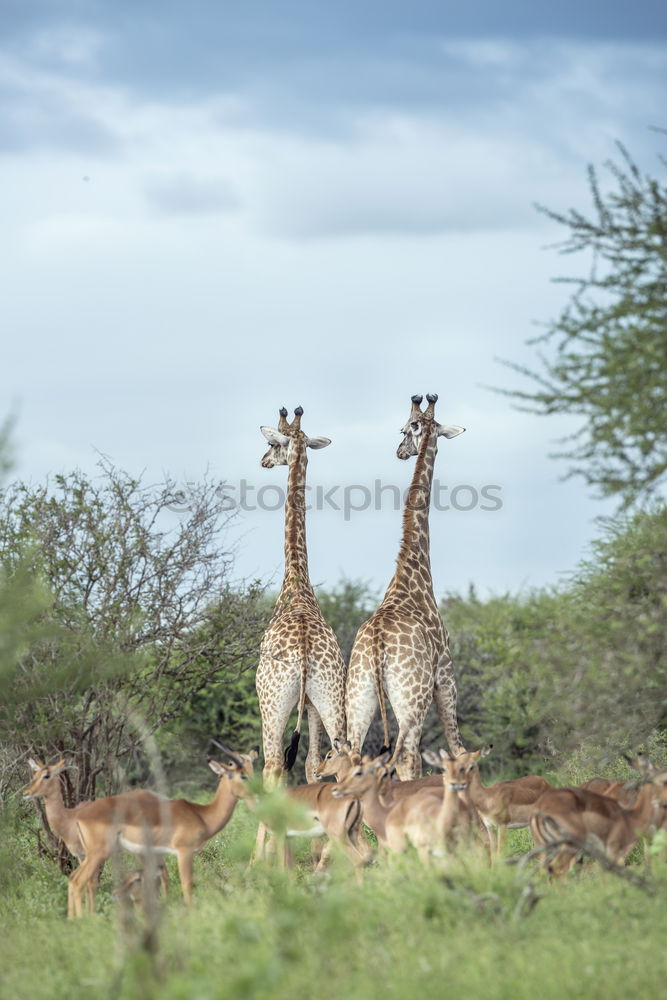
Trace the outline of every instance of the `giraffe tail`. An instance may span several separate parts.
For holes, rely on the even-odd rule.
[[[284,756],[284,769],[288,772],[292,770],[297,757],[300,738],[300,729],[296,728],[292,735],[289,746],[285,749]]]
[[[297,723],[292,735],[289,746],[285,749],[284,756],[284,770],[287,772],[291,771],[296,761],[297,757],[300,738],[303,714],[305,704],[307,671],[308,665],[308,638],[306,633],[303,643],[303,654],[301,658],[301,673]]]
[[[383,685],[383,671],[385,656],[385,649],[377,626],[374,626],[372,637],[372,659],[377,700],[379,705],[383,728],[383,745],[379,753],[389,752],[391,748],[390,743],[388,720]]]

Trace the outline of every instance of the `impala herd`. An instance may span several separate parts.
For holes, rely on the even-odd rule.
[[[491,859],[501,854],[505,830],[529,826],[536,845],[547,845],[571,836],[577,839],[561,848],[548,863],[551,874],[567,873],[582,853],[575,845],[589,836],[611,861],[621,865],[640,837],[667,828],[667,774],[641,755],[629,762],[639,773],[639,780],[631,784],[597,777],[578,787],[555,788],[542,777],[531,776],[484,786],[479,775],[479,761],[491,748],[451,755],[444,750],[422,754],[427,765],[443,773],[405,781],[394,780],[388,751],[373,759],[356,754],[349,743],[337,740],[316,771],[317,782],[284,788],[299,817],[282,835],[271,833],[270,843],[282,864],[292,863],[287,842],[296,837],[328,838],[314,868],[317,872],[325,869],[333,844],[338,846],[360,876],[376,855],[364,833],[365,826],[375,835],[379,851],[389,857],[402,854],[411,844],[425,865],[467,846],[490,855]],[[64,804],[59,775],[66,765],[64,758],[49,766],[30,758],[33,779],[23,792],[25,799],[43,798],[48,823],[80,863],[68,880],[68,916],[73,917],[92,911],[103,862],[119,849],[150,859],[156,886],[167,890],[168,878],[164,855],[175,855],[184,899],[191,902],[193,855],[227,824],[241,798],[252,808],[260,792],[248,785],[259,750],[239,754],[219,744],[229,762],[208,761],[219,780],[216,794],[208,804],[163,798],[148,790],[136,790],[66,808]],[[143,874],[141,869],[131,872],[114,891],[114,897],[141,900]]]

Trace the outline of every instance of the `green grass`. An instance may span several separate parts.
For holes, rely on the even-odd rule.
[[[17,822],[6,824],[3,862],[12,854],[11,872],[5,873],[0,900],[0,996],[5,1000],[150,1000],[235,1000],[239,998],[350,1000],[417,997],[422,1000],[449,998],[598,998],[662,997],[667,976],[667,907],[663,904],[667,880],[664,870],[658,873],[660,892],[653,898],[611,875],[590,868],[561,884],[551,885],[540,875],[531,879],[541,899],[529,915],[523,915],[519,903],[527,879],[514,866],[498,865],[492,869],[473,858],[452,862],[446,872],[423,870],[412,856],[368,869],[363,887],[356,884],[343,858],[336,858],[328,879],[314,877],[304,861],[291,876],[264,868],[246,869],[256,825],[244,807],[196,859],[196,902],[189,911],[182,904],[173,867],[173,890],[163,912],[155,963],[141,950],[139,930],[123,932],[110,896],[113,872],[105,872],[95,917],[75,922],[65,921],[66,885],[64,877],[35,856],[34,843]],[[513,831],[507,849],[514,853],[532,846],[527,831]]]

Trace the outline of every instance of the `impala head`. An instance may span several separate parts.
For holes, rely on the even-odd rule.
[[[667,771],[660,771],[652,764],[652,771],[649,777],[645,779],[649,782],[652,787],[652,799],[655,805],[665,808],[667,808]]]
[[[112,890],[112,899],[114,903],[126,901],[138,904],[143,902],[145,869],[138,869],[128,873],[119,885]],[[159,893],[160,885],[164,883],[166,870],[164,863],[160,861],[156,863],[154,872],[155,886],[155,891]]]
[[[290,424],[287,420],[288,411],[285,407],[280,408],[278,427],[261,426],[260,430],[269,443],[269,448],[261,460],[262,467],[267,468],[289,464],[289,457],[300,445],[314,449],[320,449],[329,445],[331,440],[324,437],[309,438],[301,429],[301,419],[304,409],[300,406],[294,410],[294,418]]]
[[[28,763],[34,774],[33,780],[23,789],[23,797],[27,799],[33,799],[47,796],[52,793],[52,788],[55,792],[58,782],[58,775],[67,766],[64,758],[51,765],[46,765],[29,757]]]
[[[638,771],[645,778],[650,778],[659,773],[660,769],[644,754],[640,752],[633,758],[626,754],[622,754],[629,766]]]
[[[354,766],[360,764],[360,755],[352,753],[351,742],[335,739],[331,748],[315,771],[315,775],[318,780],[327,777],[335,777],[340,781],[347,775]]]
[[[453,757],[445,750],[441,748],[437,754],[431,751],[424,751],[421,756],[429,766],[443,770],[443,783],[449,786],[455,791],[460,792],[465,791],[468,787],[472,773],[482,752],[481,750],[470,752],[464,751]]]
[[[667,771],[663,771],[644,754],[638,753],[635,758],[622,754],[626,761],[632,768],[639,772],[639,777],[626,783],[624,787],[638,794],[645,785],[650,787],[650,796],[655,806],[667,808]]]
[[[421,405],[423,399],[422,395],[412,395],[411,400],[411,411],[408,420],[402,429],[403,439],[397,450],[397,457],[404,460],[417,455],[424,432],[431,429],[439,436],[444,436],[449,439],[455,437],[465,431],[463,427],[456,425],[443,425],[434,420],[434,408],[438,398],[437,394],[427,394],[427,406],[422,412]]]
[[[360,760],[355,761],[353,766],[344,779],[333,789],[331,794],[337,798],[351,797],[358,798],[374,786],[379,784],[388,774],[387,765],[390,759],[390,752],[385,752],[375,759],[365,756]]]
[[[212,771],[218,775],[221,783],[228,779],[231,783],[231,793],[237,798],[247,798],[251,795],[248,785],[248,779],[253,776],[254,763],[259,755],[259,747],[252,748],[248,754],[236,753],[214,739],[213,741],[231,760],[232,764],[226,764],[210,758],[208,764]]]

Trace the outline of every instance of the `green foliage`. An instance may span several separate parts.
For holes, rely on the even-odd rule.
[[[343,577],[336,587],[330,590],[318,587],[317,598],[324,617],[336,634],[345,662],[348,662],[357,631],[361,624],[369,618],[379,605],[379,597],[367,581],[353,580]]]
[[[594,212],[590,218],[573,209],[564,214],[541,208],[546,215],[570,231],[560,248],[563,253],[591,252],[594,261],[589,277],[560,279],[576,286],[570,303],[534,343],[551,347],[551,356],[540,354],[541,371],[535,372],[509,362],[511,368],[536,382],[534,392],[505,390],[523,408],[542,415],[565,413],[583,417],[585,422],[557,456],[571,461],[570,474],[580,474],[604,496],[619,496],[625,505],[656,492],[667,474],[667,425],[664,418],[667,400],[667,185],[641,172],[624,147],[618,143],[620,161],[605,164],[615,187],[603,192],[596,169],[589,167],[589,183]]]
[[[464,735],[470,746],[494,742],[494,757],[505,767],[518,773],[539,766],[546,756],[562,757],[587,740],[607,748],[611,757],[623,749],[635,749],[655,731],[667,729],[667,643],[664,627],[667,610],[667,508],[656,509],[608,521],[602,538],[593,544],[590,557],[575,570],[568,584],[552,590],[480,601],[473,592],[465,599],[450,596],[443,604],[443,613],[451,633]]]
[[[540,680],[537,661],[551,640],[559,597],[553,592],[537,592],[521,597],[507,595],[482,602],[472,589],[466,599],[452,595],[442,602],[442,612],[450,633],[452,653],[456,667],[459,714],[464,742],[472,748],[492,743],[495,749],[489,765],[511,776],[532,772],[541,757],[547,756],[544,710],[540,697]]]
[[[524,904],[527,879],[513,867],[487,865],[464,858],[444,870],[426,871],[409,855],[390,867],[381,863],[367,871],[363,886],[357,885],[342,859],[336,859],[329,880],[318,879],[304,865],[291,877],[263,867],[245,871],[256,820],[241,805],[230,823],[195,860],[195,902],[187,911],[174,884],[159,926],[157,948],[150,954],[143,945],[141,916],[128,928],[120,925],[118,908],[110,904],[111,871],[104,872],[97,917],[71,925],[64,920],[65,880],[45,879],[22,841],[13,834],[11,844],[17,870],[11,891],[0,894],[0,918],[3,928],[3,994],[15,1000],[69,1000],[110,993],[122,1000],[183,1000],[194,997],[231,1000],[312,996],[336,1000],[342,995],[368,1000],[378,995],[441,1000],[444,982],[453,996],[558,1000],[565,995],[615,1000],[633,992],[646,997],[660,996],[667,971],[664,942],[667,914],[661,894],[652,897],[593,868],[553,887],[541,876],[532,883],[539,899],[533,909]],[[662,889],[667,888],[665,871],[655,872]]]
[[[0,615],[12,620],[5,637],[7,648],[0,679],[4,678],[6,711],[0,714],[3,740],[16,761],[29,751],[39,759],[67,752],[76,766],[67,773],[65,792],[68,804],[95,796],[99,779],[112,791],[124,774],[142,773],[144,738],[165,722],[181,714],[184,705],[209,683],[237,675],[249,665],[265,618],[257,610],[262,588],[233,589],[228,580],[232,560],[220,543],[229,514],[212,484],[205,483],[191,494],[191,507],[186,518],[177,519],[172,512],[172,484],[151,488],[102,461],[96,479],[76,471],[38,487],[15,482],[0,494],[0,588]],[[13,780],[25,782],[23,771]]]

